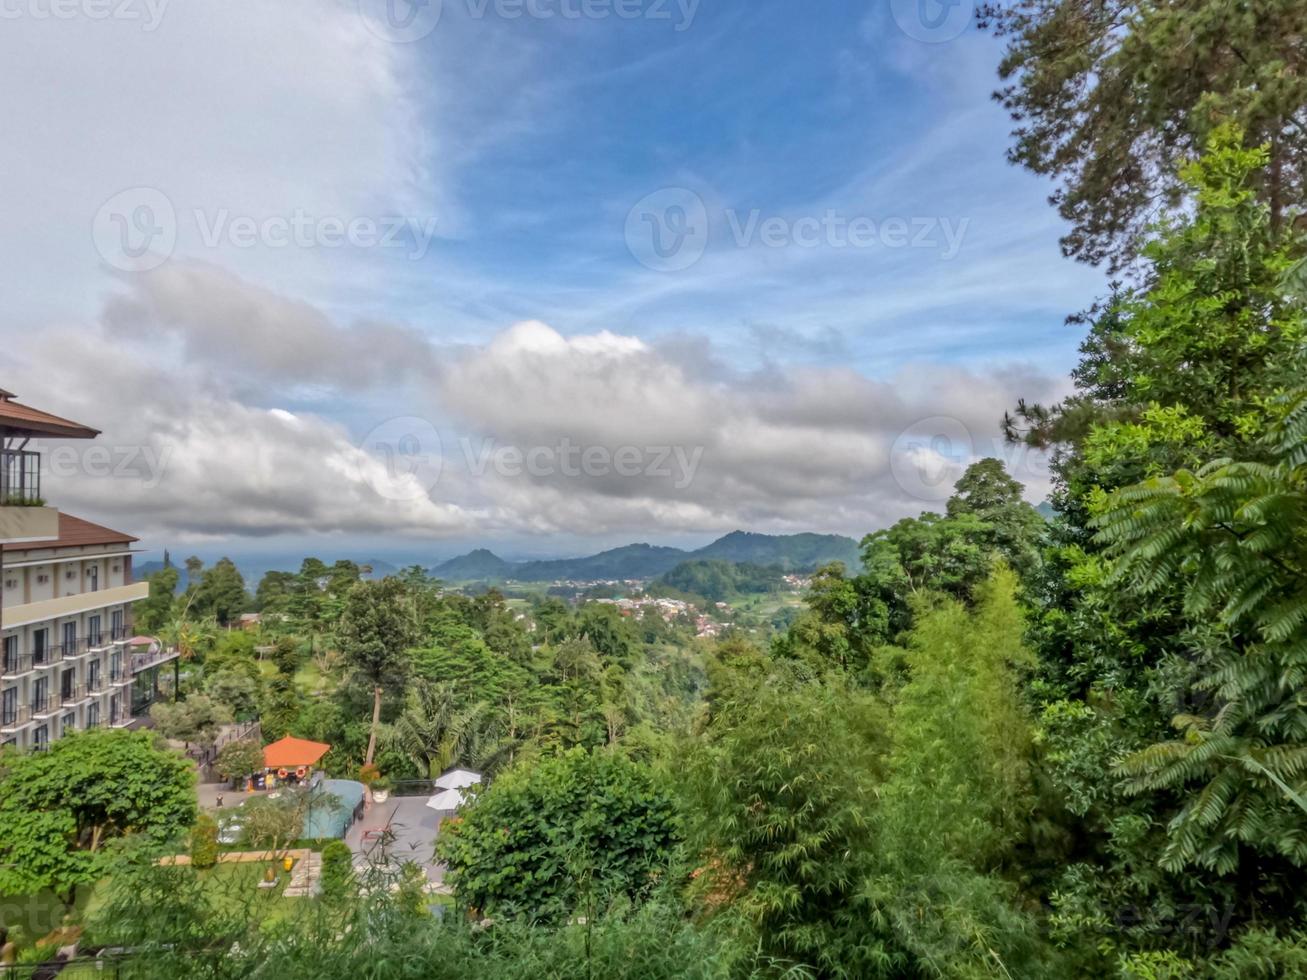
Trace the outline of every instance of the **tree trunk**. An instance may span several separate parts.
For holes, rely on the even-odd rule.
[[[373,709],[369,740],[365,758],[365,765],[373,762],[376,746],[378,726],[380,721],[382,690],[381,685],[375,685]]]

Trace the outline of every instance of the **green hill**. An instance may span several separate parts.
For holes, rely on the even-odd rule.
[[[830,534],[802,533],[790,535],[772,535],[735,531],[690,554],[694,559],[720,559],[737,563],[744,562],[760,565],[775,565],[786,571],[808,571],[835,560],[843,561],[849,571],[856,571],[860,566],[858,543],[851,538]]]

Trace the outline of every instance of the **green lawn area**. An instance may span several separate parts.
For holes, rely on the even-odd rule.
[[[271,922],[290,917],[311,903],[309,899],[283,898],[282,894],[291,876],[278,866],[279,878],[276,887],[264,889],[258,887],[267,865],[264,861],[245,863],[223,863],[206,870],[185,869],[200,879],[217,915],[248,916],[263,922]],[[62,924],[66,913],[63,903],[49,890],[34,895],[13,897],[0,896],[0,922],[12,930],[11,937],[18,941],[21,952]],[[78,888],[76,903],[69,917],[70,924],[87,926],[104,907],[109,898],[110,882],[106,880],[93,885]]]

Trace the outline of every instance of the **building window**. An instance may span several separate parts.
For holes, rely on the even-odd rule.
[[[31,703],[34,712],[43,712],[47,710],[49,704],[48,693],[48,680],[44,677],[39,677],[33,683],[31,697]]]
[[[18,707],[18,688],[10,687],[0,693],[0,724],[7,726],[17,723]]]
[[[86,717],[86,728],[93,728],[98,726],[100,719],[100,705],[97,703],[93,703],[87,706]]]
[[[18,645],[19,637],[15,635],[4,637],[3,644],[3,671],[7,673],[18,672]]]
[[[120,719],[120,713],[119,708],[120,696],[116,694],[111,696],[109,709],[110,715],[110,724],[116,724]]]
[[[48,748],[49,742],[49,733],[47,725],[43,725],[36,728],[33,733],[33,746],[35,750],[42,751]]]
[[[65,577],[67,581],[71,581],[75,580],[78,576],[78,571],[74,569],[70,569],[65,572]]]
[[[43,628],[33,631],[32,637],[33,657],[34,663],[40,664],[46,662],[48,653],[48,630]]]
[[[99,646],[101,639],[101,616],[97,614],[89,617],[88,622],[88,642],[93,646]]]
[[[89,587],[89,591],[93,592],[98,591],[98,566],[93,565],[88,568]]]
[[[75,654],[77,647],[77,624],[75,623],[65,623],[63,626],[63,644],[65,656],[70,656]]]
[[[76,730],[76,715],[72,712],[64,714],[62,721],[62,732],[65,734]]]
[[[101,660],[97,658],[89,663],[88,668],[88,689],[91,691],[98,691],[101,686]]]
[[[41,573],[43,574],[38,574],[36,580],[38,584],[45,584],[49,582],[50,576],[47,574]]]
[[[126,638],[123,622],[124,622],[122,610],[114,610],[111,614],[111,619],[112,639],[116,641],[121,640]]]

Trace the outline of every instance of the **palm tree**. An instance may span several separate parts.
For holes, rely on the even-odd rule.
[[[408,693],[403,712],[390,728],[389,741],[392,747],[404,753],[432,780],[464,759],[484,757],[488,739],[489,705],[480,701],[460,708],[451,686],[420,680]]]

